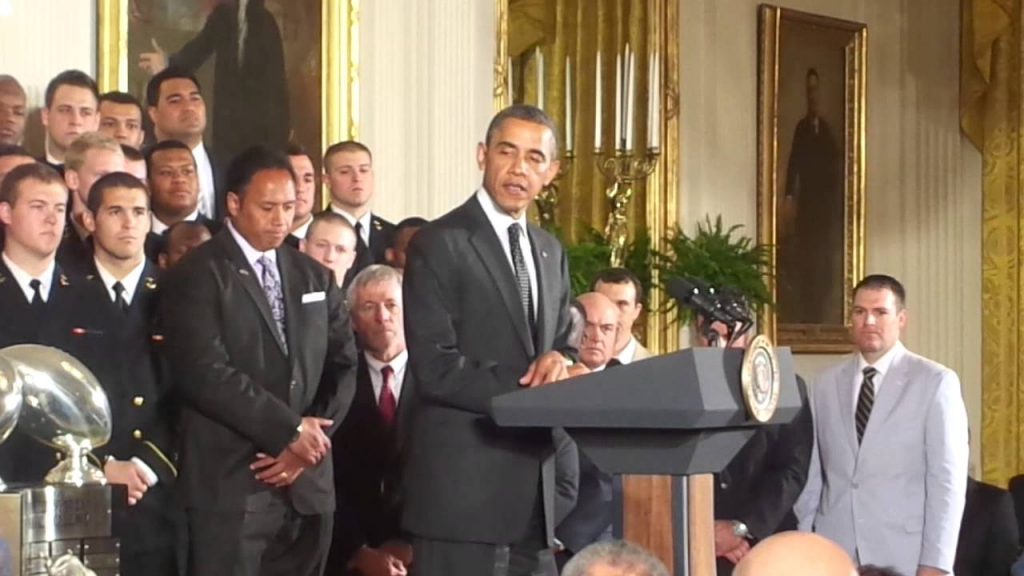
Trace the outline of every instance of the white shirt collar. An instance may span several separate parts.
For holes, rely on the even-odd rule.
[[[298,239],[304,240],[308,232],[309,227],[314,219],[312,214],[310,214],[305,223],[304,223],[290,233],[290,234]]]
[[[495,232],[514,275],[515,269],[511,254],[508,228],[514,223],[518,223],[522,229],[519,238],[520,247],[530,278],[534,316],[537,312],[538,297],[537,272],[530,240],[527,222],[525,213],[518,218],[514,218],[499,208],[484,188],[480,187],[476,193],[476,197]]]
[[[896,357],[902,354],[905,349],[901,342],[897,341],[895,345],[874,363],[870,364],[866,361],[862,354],[857,353],[857,378],[863,378],[863,369],[870,365],[879,372],[875,379],[876,388],[890,368]]]
[[[2,260],[7,267],[22,290],[26,297],[27,302],[31,303],[32,299],[34,295],[34,291],[30,285],[31,280],[38,279],[40,282],[40,294],[43,301],[47,303],[49,296],[56,265],[55,259],[51,259],[47,267],[41,276],[36,278],[31,275],[11,260],[5,252],[2,255]]]
[[[153,213],[151,219],[151,232],[158,235],[161,235],[171,227],[162,221]],[[200,211],[198,205],[196,209],[182,220],[187,221],[193,222],[198,221]]]
[[[139,282],[142,276],[146,263],[145,257],[143,258],[136,267],[131,270],[124,278],[120,280],[125,289],[124,298],[127,304],[131,305]],[[94,259],[97,271],[105,286],[112,302],[116,302],[116,292],[113,287],[118,280],[104,267],[98,259]]]
[[[369,248],[370,242],[370,229],[372,222],[372,212],[368,210],[363,216],[358,219],[344,209],[336,205],[333,202],[329,205],[332,211],[342,216],[355,228],[357,224],[361,225],[360,234],[365,245]]]
[[[275,266],[277,263],[276,254],[276,250],[271,250],[263,252],[257,250],[238,232],[230,218],[227,221],[227,227],[235,241],[242,250],[247,262],[248,262],[262,285],[262,266],[258,264],[258,260],[263,257],[267,257]]]
[[[202,141],[201,141],[191,150],[196,163],[198,181],[200,189],[199,192],[199,211],[211,218],[216,218],[216,197],[215,184],[212,165],[208,154]]]
[[[616,358],[624,365],[628,365],[633,361],[637,351],[638,343],[635,336],[631,336],[625,347]]]
[[[393,388],[392,392],[396,400],[396,405],[401,399],[401,392],[408,363],[408,351],[404,350],[389,362],[383,362],[373,357],[369,352],[364,352],[364,357],[366,361],[372,384],[375,402],[379,403],[380,394],[383,387],[383,379],[382,370],[384,366],[390,366],[394,374]]]

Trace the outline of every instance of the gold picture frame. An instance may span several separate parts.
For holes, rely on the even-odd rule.
[[[770,287],[776,307],[760,316],[762,328],[777,344],[804,353],[844,353],[851,349],[848,326],[854,284],[864,275],[865,140],[867,27],[863,24],[766,5],[759,6],[758,179],[758,240],[773,247]]]
[[[659,242],[678,224],[679,206],[679,135],[680,131],[679,102],[679,0],[635,0],[645,3],[646,9],[658,19],[657,31],[651,39],[656,42],[662,90],[655,96],[660,104],[659,126],[660,153],[653,172],[646,178],[642,204],[637,206],[629,225],[629,232],[646,231],[655,242],[654,249],[666,250]],[[647,348],[655,354],[669,353],[679,348],[680,333],[678,325],[663,305],[668,297],[655,282],[648,299],[646,312],[643,322]],[[496,112],[512,103],[509,67],[510,49],[509,0],[496,0],[495,13],[496,49],[493,70],[493,99]],[[592,213],[574,213],[573,218],[597,229],[604,229],[606,221],[594,221]],[[608,203],[604,189],[596,189],[591,192],[594,202]],[[562,193],[571,192],[566,187]]]
[[[331,143],[346,139],[357,139],[359,135],[359,54],[360,0],[314,0],[320,3],[321,28],[320,43],[321,66],[320,71],[320,150],[326,149]],[[129,67],[136,64],[129,61],[129,0],[97,0],[97,80],[101,92],[128,89]]]

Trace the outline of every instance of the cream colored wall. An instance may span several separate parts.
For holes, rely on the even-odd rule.
[[[14,75],[25,87],[31,108],[42,107],[46,85],[53,76],[66,69],[76,68],[94,76],[96,65],[96,27],[95,0],[0,0],[0,55],[0,74]],[[35,135],[39,135],[42,129],[36,128]],[[38,126],[38,120],[29,124]]]
[[[481,184],[475,160],[475,144],[482,139],[493,110],[492,70],[495,47],[495,9],[493,0],[432,0],[428,2],[401,0],[362,0],[361,5],[361,138],[374,150],[377,198],[374,211],[394,220],[413,215],[435,218],[461,203]]]
[[[904,339],[909,348],[954,368],[960,375],[973,430],[981,428],[981,336],[978,320],[981,310],[981,201],[979,156],[959,134],[958,117],[959,3],[953,0],[779,0],[786,7],[868,24],[868,53],[866,271],[888,273],[902,280],[907,287],[910,323]],[[681,0],[681,221],[689,230],[706,214],[723,214],[727,222],[742,223],[755,234],[756,210],[757,0]],[[812,378],[838,357],[801,355],[796,362],[801,373]],[[974,434],[974,455],[978,455],[978,434]]]

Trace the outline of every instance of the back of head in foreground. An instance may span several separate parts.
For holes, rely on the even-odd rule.
[[[853,562],[845,551],[835,543],[821,536],[812,533],[791,531],[777,534],[760,542],[740,561],[734,572],[734,576],[857,576],[857,570]]]
[[[669,576],[668,570],[658,558],[640,546],[621,540],[592,543],[571,558],[562,571],[562,576]]]

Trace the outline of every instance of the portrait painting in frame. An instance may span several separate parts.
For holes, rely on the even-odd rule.
[[[774,333],[777,344],[790,346],[797,352],[843,352],[849,349],[848,322],[852,287],[863,273],[863,218],[866,25],[762,4],[760,8],[758,225],[760,241],[773,247],[772,285],[775,305],[762,319],[766,333]]]
[[[98,0],[98,80],[102,91],[119,90],[131,93],[146,105],[146,86],[153,73],[171,64],[196,74],[207,108],[206,142],[213,156],[224,163],[248,145],[263,144],[283,149],[288,143],[298,143],[310,153],[316,167],[325,146],[356,134],[356,60],[357,24],[352,0]]]

